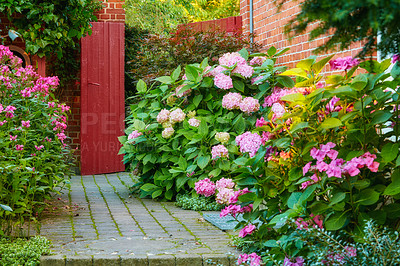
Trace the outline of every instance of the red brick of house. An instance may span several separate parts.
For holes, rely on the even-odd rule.
[[[256,34],[255,41],[262,45],[265,52],[270,46],[274,46],[279,50],[286,48],[291,48],[288,52],[278,58],[277,65],[286,65],[293,68],[297,62],[314,54],[313,51],[319,46],[327,40],[327,37],[322,37],[309,42],[309,33],[295,36],[291,42],[288,39],[284,34],[284,27],[294,16],[300,12],[300,7],[301,1],[285,1],[279,13],[277,11],[276,0],[240,0],[240,13],[243,19],[242,23],[244,28],[244,33],[250,33],[251,13],[251,8],[253,12],[253,32]],[[331,52],[325,55],[336,54],[334,58],[350,56],[355,57],[362,49],[360,42],[352,45],[349,49],[339,52]],[[318,58],[323,58],[320,54]],[[251,7],[251,2],[253,6]]]

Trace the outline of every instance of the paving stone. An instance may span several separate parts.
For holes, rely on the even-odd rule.
[[[202,254],[203,261],[203,265],[205,266],[212,265],[220,265],[227,266],[231,265],[228,256],[224,254]],[[232,265],[234,265],[233,263]]]
[[[121,258],[121,266],[148,266],[148,260],[147,256],[133,255],[122,255]]]
[[[65,257],[62,255],[54,255],[52,256],[42,256],[40,259],[40,265],[43,266],[65,266],[66,262]]]
[[[203,264],[202,257],[201,255],[191,254],[180,254],[176,255],[176,266],[202,266]]]
[[[156,255],[152,256],[148,256],[149,266],[175,266],[175,257],[172,255]]]
[[[66,260],[66,266],[88,266],[93,265],[93,260],[91,256],[83,255],[79,256],[75,256],[67,257]]]
[[[94,255],[93,258],[93,265],[96,266],[119,266],[121,265],[121,261],[120,256]]]

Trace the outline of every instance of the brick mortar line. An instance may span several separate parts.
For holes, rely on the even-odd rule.
[[[160,203],[161,205],[171,217],[173,217],[178,223],[184,227],[187,232],[195,238],[195,240],[205,247],[211,250],[211,248],[202,242],[201,239],[196,236],[186,225],[179,220],[179,218],[175,217],[166,207],[163,203]]]
[[[138,197],[137,199],[143,206],[147,211],[148,213],[154,220],[163,230],[166,234],[170,235],[170,234],[165,228],[154,216],[147,207],[144,203],[141,198]]]
[[[100,194],[103,199],[103,200],[105,203],[111,218],[114,223],[117,230],[120,236],[123,237],[123,235],[119,228],[119,227],[114,217],[111,212],[110,208],[106,199],[102,191],[101,190],[100,186],[98,185],[95,179],[95,177],[93,174],[93,180],[98,189]]]
[[[96,233],[96,239],[99,240],[99,233],[96,225],[94,219],[93,214],[91,208],[90,202],[88,197],[87,194],[85,184],[84,186],[82,175],[81,178],[81,184],[83,188],[85,196],[86,201],[88,205],[89,213],[92,223],[92,225]]]
[[[120,199],[122,203],[123,203],[129,214],[136,224],[140,230],[144,235],[144,236],[148,236],[147,235],[144,230],[140,225],[138,221],[137,221],[122,197],[121,197],[119,193],[116,189],[110,182],[106,174],[105,176],[108,183],[113,189],[116,194]],[[121,180],[120,179],[119,174],[117,174],[117,177],[121,183],[122,184]]]

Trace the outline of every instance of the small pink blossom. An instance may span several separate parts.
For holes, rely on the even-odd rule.
[[[58,133],[56,134],[58,139],[63,142],[67,137],[64,133]]]
[[[142,135],[143,135],[143,133],[136,130],[134,131],[128,135],[128,140],[134,139]]]
[[[244,194],[249,193],[250,193],[250,192],[248,188],[244,188],[243,190],[238,190],[234,192],[233,196],[229,199],[229,203],[234,204],[238,202],[239,195],[240,196]]]
[[[261,256],[260,256],[255,253],[250,253],[252,254],[243,254],[239,255],[237,262],[238,265],[242,265],[243,264],[251,266],[258,266],[260,265],[262,260],[261,261]]]
[[[11,134],[10,136],[10,141],[16,141],[17,137],[18,137],[18,135],[12,136]]]
[[[394,55],[393,56],[391,62],[394,64],[399,61],[400,61],[400,54],[396,54]]]
[[[248,225],[247,225],[240,231],[238,236],[242,238],[253,233],[255,231],[256,227],[254,225],[250,224]]]
[[[24,146],[25,145],[17,145],[19,144],[15,145],[15,149],[21,151],[23,150]]]
[[[304,259],[301,257],[291,258],[293,259],[286,257],[285,257],[284,261],[283,266],[303,266],[304,262]],[[293,261],[295,262],[292,262]]]
[[[27,121],[21,121],[22,125],[22,127],[24,127],[29,128],[30,126],[30,121],[29,120]]]
[[[258,56],[254,57],[254,58],[250,60],[250,65],[256,65],[261,66],[264,62],[265,61],[267,60],[267,57],[261,56]]]
[[[38,150],[39,151],[44,148],[44,145],[39,145],[41,146],[34,145],[37,151]]]

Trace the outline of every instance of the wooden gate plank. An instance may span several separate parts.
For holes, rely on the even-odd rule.
[[[118,141],[118,136],[123,135],[124,105],[124,82],[123,78],[124,70],[124,25],[121,23],[97,22],[93,24],[92,35],[86,37],[82,40],[81,99],[81,173],[84,175],[116,172],[125,170],[122,161],[122,157],[117,155],[120,145]]]

